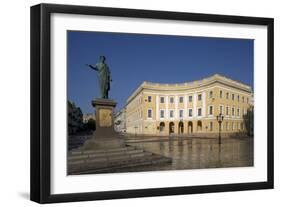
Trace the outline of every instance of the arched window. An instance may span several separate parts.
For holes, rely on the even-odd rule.
[[[197,131],[202,131],[202,121],[197,121]]]
[[[166,123],[162,122],[161,121],[159,129],[161,133],[162,132],[163,132],[165,128],[165,124]]]
[[[210,122],[210,128],[209,126],[210,131],[213,131],[213,122]]]

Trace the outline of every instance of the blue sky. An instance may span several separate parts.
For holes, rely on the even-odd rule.
[[[110,68],[113,81],[111,84],[111,89],[108,96],[118,102],[117,110],[124,106],[129,95],[144,81],[164,83],[178,83],[187,82],[204,78],[217,73],[249,85],[253,87],[253,50],[254,40],[246,39],[236,39],[220,38],[177,36],[116,33],[72,31],[67,31],[67,45],[68,99],[73,102],[82,109],[83,113],[93,113],[94,109],[91,105],[91,100],[100,96],[99,95],[97,72],[86,67],[85,64],[97,64],[100,55],[106,56],[106,62]]]

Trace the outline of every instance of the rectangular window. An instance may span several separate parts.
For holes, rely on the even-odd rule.
[[[240,117],[240,109],[238,107],[237,112],[237,116]]]
[[[152,118],[152,109],[148,109],[148,118]]]
[[[237,97],[238,103],[240,100],[240,96],[238,94]]]
[[[229,99],[229,93],[227,91],[226,95],[226,99]]]
[[[174,118],[174,111],[172,110],[170,110],[170,118]]]
[[[232,116],[235,116],[235,110],[233,106],[232,109]]]
[[[183,103],[183,97],[179,97],[179,103]]]
[[[202,109],[200,108],[198,108],[198,116],[202,116]]]
[[[222,114],[223,114],[223,106],[221,104],[219,108],[219,113]]]
[[[171,104],[174,103],[174,97],[170,97],[170,102]]]
[[[209,94],[209,98],[213,98],[213,91],[210,91]]]
[[[220,91],[220,98],[224,97],[223,96],[223,91]]]
[[[234,100],[235,95],[233,93],[232,96],[232,100]]]
[[[245,99],[244,101],[244,96],[242,96],[242,101],[244,104]]]
[[[189,111],[189,117],[192,117],[192,109],[189,109],[188,113]]]
[[[213,106],[209,106],[209,115],[213,115]]]
[[[164,110],[160,110],[160,118],[164,118],[165,116],[165,111]]]
[[[192,102],[192,96],[189,96],[189,102]]]
[[[229,113],[229,106],[226,106],[226,114],[228,117]]]
[[[201,101],[202,99],[202,94],[199,94],[198,97],[198,101]]]
[[[179,118],[183,118],[183,110],[179,110]]]
[[[164,97],[160,97],[160,103],[165,103],[165,98]]]
[[[150,96],[148,96],[148,102],[151,102],[152,101],[152,97]]]

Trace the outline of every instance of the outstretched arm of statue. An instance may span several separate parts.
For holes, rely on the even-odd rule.
[[[89,64],[86,64],[86,66],[87,66],[94,70],[98,71],[98,69],[96,68],[97,67]]]

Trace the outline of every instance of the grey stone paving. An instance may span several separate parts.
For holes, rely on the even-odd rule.
[[[253,166],[253,138],[246,137],[244,138],[224,138],[221,145],[218,144],[218,140],[213,138],[195,138],[163,137],[127,137],[127,144],[134,146],[143,148],[148,151],[161,155],[172,158],[172,164],[139,167],[123,169],[118,172],[134,172],[141,171],[164,170],[196,169],[209,168],[241,167],[246,167]]]

